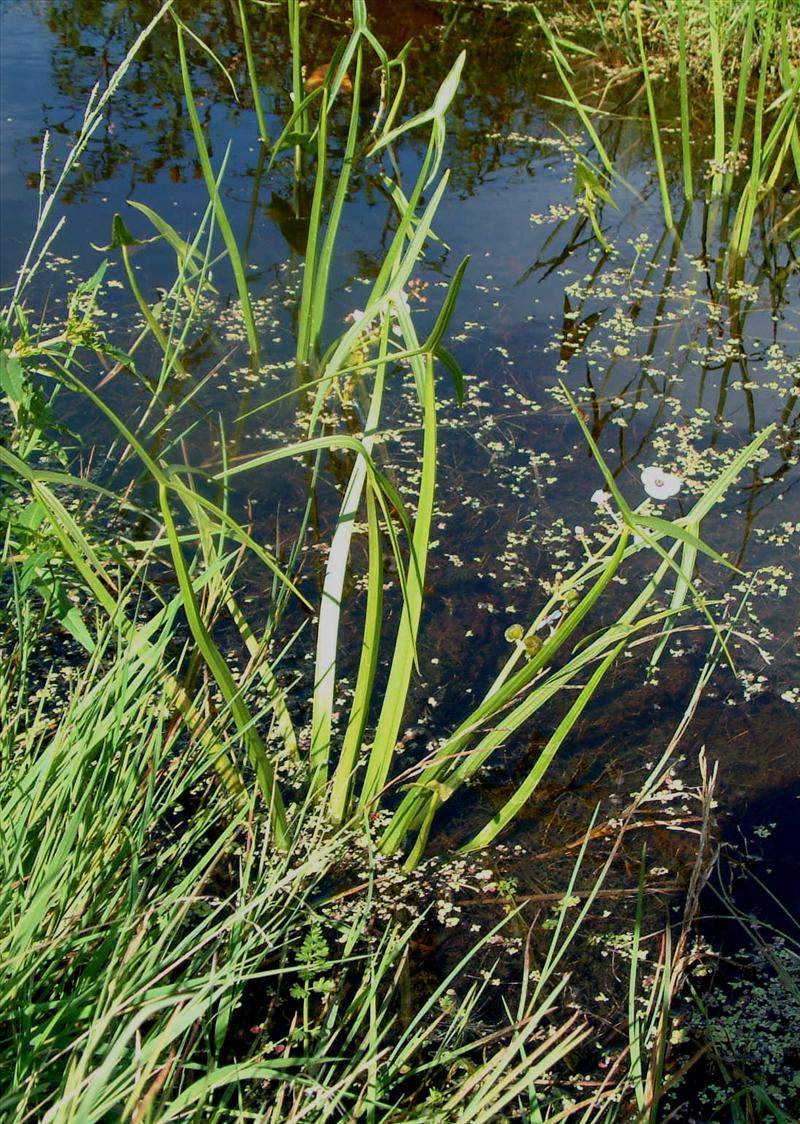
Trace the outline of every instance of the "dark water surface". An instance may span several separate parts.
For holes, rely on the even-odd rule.
[[[376,32],[391,53],[416,36],[409,60],[408,114],[426,106],[462,46],[468,50],[464,82],[450,119],[446,163],[453,171],[412,305],[422,332],[436,314],[445,285],[465,253],[472,259],[453,325],[452,348],[469,377],[462,410],[442,382],[442,472],[424,637],[425,682],[417,686],[408,754],[451,727],[506,658],[508,625],[530,620],[544,599],[543,585],[582,557],[574,527],[597,530],[599,518],[589,498],[602,481],[557,387],[559,378],[575,393],[619,485],[633,504],[643,499],[639,471],[657,463],[682,473],[685,489],[665,510],[676,516],[744,443],[769,422],[777,426],[764,458],[747,471],[704,527],[705,536],[755,581],[704,564],[700,569],[708,597],[749,595],[733,649],[740,676],[718,672],[679,751],[672,801],[695,784],[698,751],[721,764],[718,797],[730,833],[758,828],[749,810],[759,808],[781,826],[781,848],[798,847],[797,779],[800,774],[800,468],[800,297],[794,252],[762,217],[740,286],[727,285],[718,238],[727,218],[698,199],[670,233],[664,227],[646,129],[633,105],[613,127],[618,170],[626,183],[599,215],[611,252],[602,251],[575,199],[573,161],[555,126],[572,133],[575,127],[544,94],[558,94],[537,35],[517,17],[462,5],[369,4]],[[208,58],[195,51],[192,82],[217,168],[229,144],[224,199],[246,255],[263,337],[264,364],[258,380],[250,377],[226,266],[213,270],[217,293],[185,360],[198,383],[213,372],[191,402],[194,456],[214,461],[221,417],[241,456],[299,432],[290,409],[251,413],[290,384],[308,198],[294,193],[290,156],[268,174],[252,111],[235,4],[199,3],[184,13],[229,69],[240,101]],[[126,200],[145,202],[190,239],[207,204],[185,112],[173,32],[167,20],[144,49],[63,197],[64,226],[34,297],[57,319],[72,280],[90,277],[104,255],[90,247],[109,243],[113,213],[121,212],[137,237],[153,232]],[[35,222],[41,145],[48,130],[51,162],[58,166],[94,83],[103,83],[155,6],[87,0],[4,0],[2,7],[1,282],[12,281]],[[656,684],[643,685],[641,661],[621,661],[504,846],[503,872],[534,894],[543,875],[513,856],[516,842],[539,851],[584,830],[596,802],[626,799],[663,751],[690,696],[710,638],[697,630],[675,638]],[[335,264],[326,343],[344,331],[347,314],[362,305],[392,228],[391,210],[370,165],[359,166],[347,206],[343,243]],[[559,716],[555,712],[517,738],[443,824],[439,845],[461,842],[507,797]],[[291,73],[281,4],[252,24],[272,137],[290,111]],[[305,482],[299,470],[247,479],[257,530],[274,542],[276,498],[284,521],[300,506]],[[347,30],[347,4],[317,3],[305,8],[308,69],[325,62]],[[136,310],[115,259],[102,302],[120,347],[131,340]],[[134,259],[141,288],[151,302],[174,275],[174,255],[162,241],[137,250]],[[397,426],[406,430],[389,467],[401,486],[413,473],[418,423],[402,393],[396,394]],[[320,541],[326,541],[348,465],[332,459],[320,488]],[[141,391],[120,376],[105,389],[114,405],[136,421],[147,404]],[[673,876],[692,856],[666,832],[653,844]],[[65,419],[90,443],[108,438],[102,426],[87,427],[85,408],[63,400]],[[421,154],[416,141],[396,153],[409,182]],[[797,881],[781,869],[780,893],[800,909]],[[378,88],[370,75],[365,93],[365,125],[375,110]],[[300,653],[287,661],[287,675],[311,675]],[[347,120],[344,109],[331,143],[340,152]],[[316,581],[312,550],[305,578]]]

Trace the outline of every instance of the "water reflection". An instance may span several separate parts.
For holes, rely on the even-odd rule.
[[[455,169],[455,181],[462,190],[470,191],[511,155],[497,143],[487,143],[487,135],[506,128],[513,119],[528,124],[533,118],[534,90],[541,86],[541,61],[535,74],[524,65],[534,33],[529,17],[488,9],[476,13],[470,5],[409,0],[402,4],[373,0],[369,5],[370,26],[391,56],[413,40],[407,105],[410,114],[427,104],[450,66],[448,61],[465,39],[472,44],[476,59],[491,45],[493,65],[468,75],[463,112],[454,121],[453,138],[463,157]],[[175,184],[200,175],[185,114],[175,38],[166,29],[144,46],[126,83],[128,96],[119,99],[83,163],[83,174],[69,186],[68,201],[87,200],[94,185],[124,175],[129,188],[166,176]],[[130,43],[159,7],[155,0],[137,0],[122,7],[107,0],[15,0],[28,19],[44,22],[51,35],[49,75],[55,97],[47,101],[25,165],[32,186],[38,173],[38,148],[45,127],[55,136],[69,136],[95,82],[106,82]],[[228,128],[234,128],[239,114],[252,109],[252,94],[247,77],[244,47],[237,3],[204,1],[189,5],[176,2],[175,11],[213,51],[222,66],[217,65],[195,44],[191,52],[193,79],[204,125],[211,126],[215,110],[223,106]],[[251,15],[250,28],[266,110],[276,131],[289,107],[291,65],[284,6],[263,6]],[[324,65],[350,31],[349,4],[320,0],[304,9],[303,43],[308,74]],[[371,113],[381,91],[376,73],[365,75],[365,107]]]

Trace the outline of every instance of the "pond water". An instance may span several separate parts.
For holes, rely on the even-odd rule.
[[[602,249],[576,200],[573,152],[561,133],[578,138],[575,121],[546,95],[560,96],[539,35],[523,17],[490,5],[373,2],[369,6],[375,31],[391,54],[413,34],[406,113],[426,107],[462,46],[468,51],[463,83],[450,117],[445,163],[452,171],[424,267],[415,278],[410,303],[424,330],[437,313],[444,287],[465,254],[471,257],[449,344],[468,377],[463,408],[442,380],[442,464],[422,647],[423,680],[417,685],[407,744],[410,756],[451,727],[508,655],[508,625],[532,619],[551,581],[583,556],[577,525],[593,536],[603,523],[589,497],[603,483],[558,385],[561,379],[574,394],[619,486],[633,504],[642,500],[640,469],[658,463],[680,472],[685,488],[664,510],[676,516],[738,449],[770,422],[776,425],[765,456],[747,470],[704,526],[705,537],[753,579],[703,564],[701,581],[709,597],[746,601],[732,649],[739,675],[721,669],[708,688],[673,767],[673,804],[697,783],[698,750],[721,765],[717,794],[727,831],[780,832],[781,852],[797,851],[800,760],[800,405],[800,281],[793,247],[771,234],[775,217],[761,216],[741,281],[728,285],[719,240],[726,219],[699,197],[669,232],[664,225],[647,127],[629,106],[612,126],[619,185],[598,214],[609,249]],[[231,278],[223,261],[214,266],[215,296],[185,359],[196,392],[180,423],[192,424],[193,459],[214,462],[222,420],[236,457],[264,448],[285,432],[300,432],[289,407],[261,410],[292,379],[297,295],[307,232],[308,194],[295,188],[290,155],[269,171],[258,140],[235,5],[192,4],[191,25],[216,51],[236,87],[199,51],[192,57],[195,92],[216,167],[228,151],[222,191],[245,255],[262,333],[263,364],[257,380],[248,371]],[[186,117],[173,33],[165,24],[144,49],[64,195],[65,224],[33,298],[57,319],[72,280],[90,277],[104,256],[111,258],[102,306],[121,346],[133,338],[136,312],[118,259],[91,248],[109,243],[114,212],[142,239],[153,231],[127,200],[147,204],[190,238],[208,202]],[[0,46],[4,106],[0,179],[3,204],[0,281],[11,282],[35,222],[41,145],[46,130],[56,166],[77,127],[92,85],[105,80],[156,6],[143,0],[124,5],[96,0],[4,0]],[[618,803],[632,792],[668,742],[690,696],[710,639],[697,629],[676,636],[656,682],[644,683],[640,660],[619,664],[494,859],[524,895],[562,886],[569,853],[546,874],[529,859],[584,831],[597,799]],[[391,208],[369,163],[358,167],[346,209],[343,244],[335,262],[326,342],[339,335],[363,301],[391,229]],[[515,740],[442,824],[434,848],[462,842],[512,788],[563,711],[555,710]],[[252,28],[271,137],[290,112],[290,64],[283,5],[267,6]],[[299,470],[246,479],[255,528],[271,542],[299,510],[306,484]],[[317,2],[304,8],[308,69],[326,62],[347,31],[347,4]],[[141,289],[150,302],[174,274],[174,254],[157,241],[132,256]],[[413,479],[418,434],[402,393],[396,395],[398,442],[390,467],[398,485]],[[347,466],[332,457],[319,486],[318,541],[327,542]],[[680,876],[692,847],[655,826],[653,846],[667,886]],[[106,384],[109,400],[135,421],[147,404],[141,388],[120,376]],[[87,428],[85,407],[62,399],[63,419],[89,443],[108,439],[103,425]],[[413,140],[396,152],[401,171],[410,181],[422,152]],[[799,884],[784,868],[777,892],[800,911]],[[300,649],[284,662],[287,677],[311,675]],[[364,121],[375,111],[379,87],[367,76]],[[344,108],[331,142],[341,152],[347,117]],[[305,580],[319,580],[311,541]],[[633,840],[629,862],[636,867],[641,839]],[[697,815],[689,803],[677,819]]]

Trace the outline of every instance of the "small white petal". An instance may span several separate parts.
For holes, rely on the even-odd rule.
[[[611,494],[601,489],[597,489],[591,496],[591,502],[598,506],[603,507],[607,506],[607,505],[611,499]]]

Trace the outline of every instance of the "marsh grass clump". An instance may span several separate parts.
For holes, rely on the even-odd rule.
[[[518,988],[513,1009],[494,1002],[494,1020],[483,1021],[499,959],[513,943],[503,937],[509,918],[502,914],[469,940],[442,978],[421,989],[411,980],[423,925],[474,877],[464,864],[441,880],[433,901],[417,885],[415,909],[386,892],[419,880],[376,852],[367,832],[334,832],[310,807],[296,817],[290,849],[275,850],[257,800],[242,806],[216,782],[199,745],[193,748],[163,702],[163,662],[174,624],[161,628],[145,662],[110,628],[77,675],[66,668],[57,645],[17,594],[19,637],[0,667],[3,769],[0,773],[0,808],[5,826],[0,857],[0,994],[7,1017],[0,1033],[0,1066],[12,1078],[2,1092],[2,1112],[8,1121],[180,1120],[196,1114],[219,1121],[324,1121],[334,1119],[395,1122],[416,1118],[491,1120],[522,1107],[543,1081],[542,1104],[548,1103],[549,1075],[587,1036],[580,1019],[556,1010],[564,988],[561,959],[571,936],[559,917],[559,939],[531,985],[519,957],[503,976]],[[49,662],[49,674],[37,689],[36,652]],[[172,673],[192,662],[186,650]]]
[[[720,0],[670,0],[664,3],[610,6],[611,20],[593,4],[590,12],[570,13],[570,28],[585,31],[597,24],[600,34],[590,46],[561,34],[558,15],[546,16],[534,9],[547,41],[550,59],[599,163],[580,152],[576,154],[577,179],[597,184],[592,193],[602,202],[610,202],[609,189],[617,177],[613,140],[615,116],[634,111],[649,125],[654,167],[665,223],[671,230],[676,224],[676,180],[681,179],[684,202],[690,205],[699,193],[725,202],[722,231],[730,277],[741,281],[758,210],[781,192],[797,186],[800,150],[797,132],[798,98],[800,94],[800,60],[796,6],[779,0],[750,0],[742,5]],[[623,52],[626,62],[622,72],[605,75],[602,60],[612,47]],[[669,158],[667,129],[680,133],[679,160]],[[698,166],[698,133],[707,138],[708,154],[701,170]],[[608,248],[592,207],[590,213],[599,243]],[[698,99],[698,84],[707,87],[707,96]]]
[[[757,74],[765,47],[771,53],[768,64],[772,83],[779,85],[783,54],[794,69],[800,58],[800,22],[796,6],[784,0],[661,0],[646,0],[636,5],[618,0],[609,0],[602,4],[578,4],[559,9],[563,28],[581,38],[591,29],[596,43],[598,37],[605,55],[603,60],[613,74],[615,58],[637,68],[640,62],[635,46],[636,36],[634,7],[639,9],[643,39],[653,72],[666,79],[677,79],[683,66],[696,90],[712,88],[712,75],[708,63],[713,51],[717,55],[728,95],[735,95],[739,79],[743,44],[747,45],[745,64],[748,74]],[[777,41],[766,36],[766,27],[775,12],[780,22],[781,34]],[[548,13],[547,5],[540,5],[543,12]]]
[[[685,44],[683,48],[676,32],[675,9],[678,5],[662,4],[649,22],[653,34],[648,39],[648,45],[654,54],[660,54],[659,43],[670,60],[674,75],[679,68],[684,54],[691,79],[699,88],[712,86],[707,62],[714,48],[712,40],[717,37],[721,71],[728,96],[735,95],[742,63],[748,75],[758,74],[765,50],[771,53],[767,63],[770,86],[774,94],[780,93],[782,69],[787,65],[794,71],[800,63],[800,19],[795,5],[779,1],[776,8],[780,31],[771,41],[767,32],[774,0],[761,0],[754,5],[730,0],[716,0],[715,5],[699,0],[684,0]],[[744,57],[741,47],[749,45],[749,53]]]

